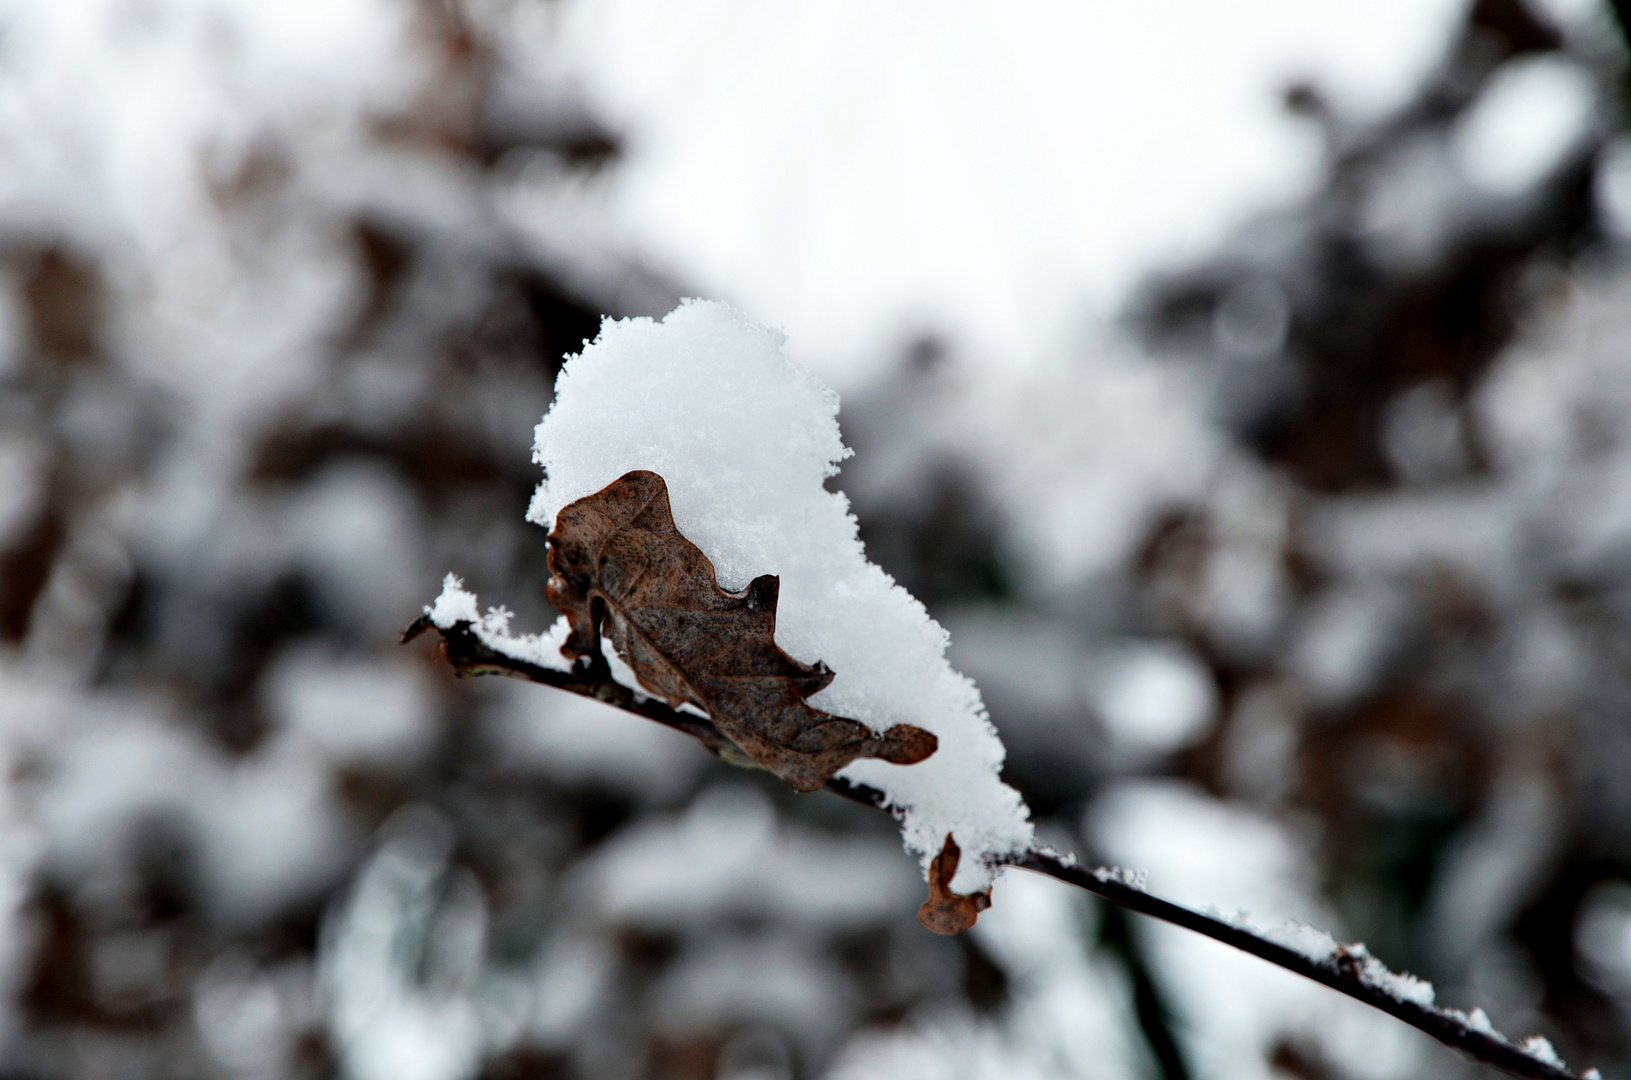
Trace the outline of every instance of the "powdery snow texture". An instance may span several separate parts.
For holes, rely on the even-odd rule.
[[[512,636],[508,630],[511,613],[502,607],[493,608],[485,615],[480,614],[477,595],[466,590],[458,577],[451,573],[445,576],[442,592],[426,612],[434,625],[447,630],[459,622],[469,622],[478,639],[494,650],[515,659],[563,672],[571,671],[571,663],[560,654],[560,646],[565,640],[569,629],[563,617],[542,634]]]
[[[846,498],[823,487],[846,455],[837,424],[838,395],[782,355],[783,335],[753,323],[723,304],[688,300],[660,322],[644,318],[605,322],[595,342],[567,360],[557,381],[555,402],[537,428],[534,458],[546,472],[528,511],[529,519],[548,529],[560,509],[638,468],[654,471],[666,480],[676,525],[714,564],[720,586],[734,592],[764,572],[781,578],[776,642],[803,663],[824,660],[837,676],[810,704],[883,730],[896,723],[912,723],[936,733],[940,749],[923,763],[904,767],[873,760],[856,761],[839,775],[884,791],[901,820],[906,845],[926,865],[950,832],[964,852],[952,889],[966,894],[990,885],[998,859],[1030,848],[1034,836],[1020,795],[998,778],[1005,752],[971,681],[954,671],[944,657],[949,638],[921,604],[866,558]],[[540,636],[510,637],[506,612],[479,616],[475,598],[451,578],[430,614],[439,627],[470,619],[484,642],[501,652],[554,668],[566,666],[557,653],[565,622]]]

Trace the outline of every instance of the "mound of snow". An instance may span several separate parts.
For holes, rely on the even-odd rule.
[[[974,686],[946,662],[947,634],[915,599],[866,558],[847,499],[824,486],[849,452],[840,441],[837,394],[782,354],[783,335],[754,323],[722,304],[689,300],[663,319],[607,320],[596,340],[562,367],[552,407],[537,428],[534,458],[546,473],[529,508],[529,519],[548,529],[561,508],[640,468],[664,477],[678,529],[713,561],[721,587],[737,591],[761,573],[781,578],[776,643],[800,662],[824,661],[837,675],[810,703],[881,730],[897,723],[913,723],[938,735],[939,751],[922,763],[902,767],[875,760],[856,761],[840,775],[884,791],[902,823],[905,843],[926,865],[950,832],[965,854],[952,887],[965,893],[989,886],[997,860],[1030,847],[1033,833],[1021,796],[998,778],[1005,752]],[[561,626],[538,637],[510,637],[504,616],[478,617],[475,599],[452,579],[431,614],[439,626],[468,618],[493,648],[557,667]]]

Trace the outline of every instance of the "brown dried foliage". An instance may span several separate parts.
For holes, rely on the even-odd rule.
[[[990,890],[986,890],[967,895],[952,893],[950,884],[959,866],[961,851],[948,832],[941,852],[932,860],[929,871],[929,897],[919,909],[918,918],[927,929],[939,934],[954,935],[974,926],[979,913],[991,905]]]
[[[835,674],[822,663],[804,664],[783,653],[774,640],[779,581],[775,575],[762,575],[737,594],[719,588],[712,563],[675,526],[664,479],[650,471],[635,471],[560,510],[550,537],[548,601],[567,616],[572,630],[561,651],[570,659],[602,664],[601,641],[603,634],[633,671],[642,687],[674,708],[688,703],[705,711],[715,726],[754,762],[803,792],[817,789],[857,758],[877,758],[905,766],[922,761],[937,749],[937,737],[921,728],[901,723],[878,735],[864,724],[815,709],[804,700],[829,685]]]

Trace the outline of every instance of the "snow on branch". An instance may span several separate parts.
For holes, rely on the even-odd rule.
[[[1273,930],[1256,928],[1243,918],[1225,919],[1214,914],[1198,912],[1163,899],[1122,880],[1121,874],[1090,871],[1069,864],[1052,853],[1034,852],[1012,864],[1078,886],[1124,908],[1194,931],[1322,984],[1383,1011],[1479,1061],[1531,1080],[1564,1080],[1574,1076],[1544,1037],[1534,1036],[1517,1045],[1493,1028],[1481,1008],[1468,1013],[1434,1006],[1435,991],[1430,983],[1408,974],[1392,972],[1361,944],[1340,944],[1327,932],[1296,924]],[[1589,1080],[1596,1070],[1583,1074]]]
[[[783,355],[781,334],[753,323],[723,304],[687,301],[660,322],[642,318],[605,322],[598,339],[562,367],[552,407],[537,428],[534,458],[546,471],[527,516],[547,529],[567,505],[600,491],[635,469],[663,477],[677,530],[710,560],[722,590],[740,590],[767,573],[780,579],[774,641],[797,662],[825,665],[834,676],[808,703],[818,709],[863,723],[880,734],[895,724],[912,724],[937,736],[940,749],[921,763],[905,766],[874,758],[857,760],[842,771],[847,780],[883,791],[902,822],[904,841],[926,869],[951,834],[963,853],[952,888],[966,894],[989,888],[998,862],[1032,845],[1029,810],[998,774],[1005,753],[973,683],[953,670],[945,657],[949,637],[917,601],[866,558],[846,499],[823,486],[849,452],[839,438],[837,394]]]
[[[1305,926],[1270,930],[1174,904],[1148,892],[1143,873],[1116,868],[1084,869],[1069,858],[1036,846],[1025,803],[998,776],[1004,752],[974,686],[945,661],[948,637],[918,602],[866,558],[845,498],[823,486],[847,452],[838,437],[836,394],[782,356],[781,337],[719,304],[688,301],[663,320],[606,321],[597,340],[562,368],[554,404],[536,431],[535,459],[546,471],[527,516],[550,530],[550,600],[565,615],[543,634],[513,635],[503,608],[482,613],[476,597],[453,575],[403,641],[435,628],[458,675],[506,674],[582,694],[681,730],[730,763],[768,768],[803,791],[819,787],[894,815],[931,883],[924,924],[946,933],[971,926],[1001,868],[1011,866],[1047,875],[1125,908],[1210,937],[1365,1002],[1488,1064],[1532,1080],[1570,1080],[1573,1076],[1543,1037],[1515,1044],[1493,1029],[1484,1014],[1436,1007],[1431,983],[1389,969],[1365,949]]]
[[[1195,911],[1148,893],[1143,873],[1117,868],[1084,869],[1071,858],[1051,851],[1035,849],[1005,858],[1003,864],[1042,874],[1094,894],[1121,907],[1196,932],[1322,984],[1383,1011],[1477,1060],[1530,1080],[1592,1080],[1595,1069],[1576,1077],[1540,1035],[1515,1043],[1494,1029],[1481,1008],[1467,1012],[1435,1006],[1432,984],[1407,974],[1392,972],[1361,945],[1340,945],[1328,932],[1295,924],[1272,930],[1258,929],[1244,920]],[[635,692],[606,675],[598,679],[516,659],[486,644],[473,621],[457,621],[447,627],[438,626],[427,614],[403,635],[408,640],[433,626],[441,632],[445,656],[460,675],[505,674],[582,694],[656,721],[693,737],[727,761],[751,765],[708,721]],[[837,775],[827,783],[827,790],[847,799],[882,810],[891,809],[886,793]]]

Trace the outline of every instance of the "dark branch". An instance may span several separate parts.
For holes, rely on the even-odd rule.
[[[469,622],[460,622],[448,629],[437,627],[424,615],[402,632],[401,643],[406,644],[432,628],[442,635],[438,650],[461,678],[492,674],[515,677],[585,696],[675,729],[698,740],[711,752],[736,764],[739,752],[707,719],[670,709],[660,701],[635,692],[612,679],[608,671],[581,670],[569,672],[548,668],[501,654],[481,642]]]
[[[1318,960],[1238,926],[1167,901],[1122,882],[1070,864],[1050,852],[1032,852],[1012,864],[1045,875],[1093,893],[1124,908],[1199,933],[1322,984],[1383,1011],[1479,1061],[1531,1080],[1567,1080],[1575,1075],[1565,1069],[1545,1063],[1495,1033],[1477,1030],[1453,1013],[1396,998],[1360,978],[1365,956],[1340,949],[1333,959]]]
[[[1015,867],[1039,873],[1084,890],[1121,907],[1209,937],[1375,1007],[1483,1063],[1528,1080],[1580,1080],[1571,1071],[1541,1061],[1494,1032],[1476,1030],[1457,1014],[1394,997],[1361,977],[1366,954],[1340,949],[1332,959],[1317,960],[1241,927],[1156,897],[1111,875],[1097,874],[1048,851],[1032,851],[1010,862]],[[442,637],[438,648],[460,677],[494,674],[516,677],[586,696],[652,720],[693,737],[718,756],[734,764],[757,768],[705,718],[678,711],[615,682],[604,669],[564,672],[512,658],[485,646],[466,621],[444,630],[423,617],[402,634],[404,644],[434,627]],[[836,795],[878,809],[889,810],[885,793],[835,776],[825,787]]]

